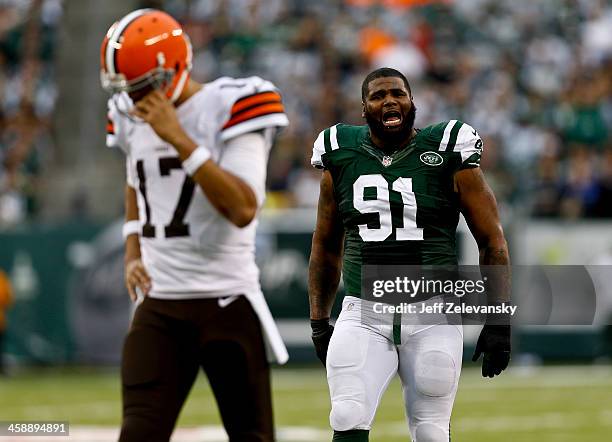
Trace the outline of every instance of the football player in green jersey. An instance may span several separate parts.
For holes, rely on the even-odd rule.
[[[413,128],[416,109],[408,82],[400,72],[389,68],[381,68],[369,74],[363,82],[362,94],[364,126],[336,125],[322,131],[314,143],[312,165],[324,169],[321,181],[316,229],[313,238],[309,272],[309,289],[312,336],[317,355],[326,366],[332,404],[330,419],[335,441],[366,441],[381,395],[396,372],[401,378],[410,433],[414,442],[450,441],[450,417],[461,367],[463,338],[461,326],[447,322],[426,325],[380,324],[365,322],[361,313],[371,305],[361,295],[361,275],[363,266],[368,264],[457,265],[455,236],[459,213],[463,214],[480,250],[480,265],[503,268],[489,281],[488,304],[509,301],[510,293],[508,248],[499,219],[495,198],[479,167],[483,144],[476,130],[461,121],[452,120],[420,129]],[[506,368],[510,357],[510,325],[485,324],[479,338],[473,360],[483,354],[482,376],[493,377]],[[328,321],[342,272],[346,293],[341,312],[334,329]]]

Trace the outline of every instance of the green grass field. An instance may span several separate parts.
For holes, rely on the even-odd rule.
[[[608,441],[612,430],[612,366],[581,367],[581,366],[519,369],[515,367],[496,380],[483,379],[475,368],[464,368],[452,419],[453,441],[523,441],[527,442]],[[116,428],[120,419],[120,401],[117,371],[50,369],[23,372],[10,378],[0,378],[0,421],[15,420],[69,420],[72,429],[89,426]],[[328,424],[329,402],[323,368],[276,369],[273,376],[276,424],[279,429],[279,441],[325,441],[331,439]],[[409,437],[404,418],[399,380],[395,380],[390,386],[380,405],[371,435],[371,442],[409,441]],[[206,426],[212,433],[218,434],[219,419],[206,379],[200,377],[180,418],[179,427]],[[113,440],[111,435],[96,437],[82,436],[81,440]],[[224,440],[217,437],[187,440]],[[173,440],[185,440],[179,434]],[[18,441],[27,438],[13,438]]]

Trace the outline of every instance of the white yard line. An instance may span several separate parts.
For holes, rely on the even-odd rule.
[[[462,431],[498,432],[500,431],[527,432],[544,429],[549,430],[559,430],[577,428],[592,425],[592,417],[582,413],[564,413],[560,412],[529,415],[513,416],[469,417],[452,420],[452,429]],[[0,437],[0,442],[59,442],[63,441],[78,442],[111,442],[117,440],[119,433],[117,428],[89,426],[71,426],[69,437],[30,437],[26,436],[12,437]],[[330,440],[332,433],[331,429],[326,429],[304,426],[280,427],[277,431],[278,442],[324,442]],[[202,426],[195,428],[181,428],[176,430],[172,438],[172,442],[198,442],[204,440],[208,442],[227,442],[227,436],[222,426]],[[394,422],[374,423],[373,433],[379,436],[383,435],[392,436],[409,436],[408,426],[404,420]],[[605,409],[597,413],[601,426],[612,427],[612,409]]]
[[[558,430],[585,427],[593,424],[593,416],[582,413],[545,413],[540,414],[517,416],[501,416],[464,418],[452,419],[451,424],[452,430],[467,431],[494,432],[506,431],[517,432],[529,432],[542,429],[553,430]],[[397,436],[404,436],[409,434],[407,422],[403,421],[397,421],[378,425],[374,422],[372,432],[378,435]],[[599,420],[602,426],[612,427],[612,410],[603,410],[599,412]]]
[[[70,436],[64,437],[55,436],[53,437],[6,436],[4,437],[0,436],[0,441],[5,442],[59,442],[63,441],[78,442],[107,442],[116,441],[119,435],[119,430],[115,428],[78,426],[70,427]],[[173,442],[200,442],[204,440],[208,442],[227,442],[228,439],[225,430],[219,426],[204,426],[195,428],[180,428],[175,431],[171,440]],[[279,442],[319,442],[328,441],[331,437],[332,431],[309,427],[298,426],[294,427],[285,427],[278,429],[277,434]]]

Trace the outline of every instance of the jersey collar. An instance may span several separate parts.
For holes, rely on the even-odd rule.
[[[390,154],[383,151],[373,143],[369,134],[368,125],[365,126],[365,135],[362,140],[361,147],[367,152],[379,160],[386,167],[399,160],[407,156],[415,150],[416,146],[416,140],[422,130],[415,128],[416,134],[408,144],[395,150]]]

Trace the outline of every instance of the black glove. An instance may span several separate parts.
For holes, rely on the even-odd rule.
[[[503,370],[507,368],[510,358],[511,348],[511,325],[493,325],[485,324],[478,339],[472,361],[477,361],[481,354],[484,353],[482,365],[482,376],[492,378],[496,375],[499,375]]]
[[[311,320],[312,338],[317,356],[325,368],[326,365],[326,360],[329,343],[334,329],[334,327],[329,324],[329,318],[324,318],[326,319]]]

